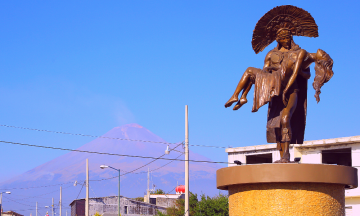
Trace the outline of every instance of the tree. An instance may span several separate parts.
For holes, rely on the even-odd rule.
[[[228,196],[220,194],[211,198],[202,193],[200,200],[198,200],[197,195],[190,192],[189,202],[190,212],[189,211],[190,216],[228,216],[229,214]],[[159,216],[182,216],[185,214],[184,207],[185,202],[182,198],[176,201],[175,206],[167,209],[167,214],[158,213]]]
[[[99,214],[100,213],[96,211],[95,215],[93,216],[101,216],[103,215]]]
[[[134,200],[144,202],[144,197],[136,197],[138,198],[134,198]]]
[[[161,190],[163,189],[158,189],[154,192],[151,192],[151,194],[165,194],[165,191]]]

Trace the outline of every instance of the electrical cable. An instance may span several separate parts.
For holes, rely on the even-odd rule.
[[[18,201],[12,199],[5,196],[4,197],[4,198],[16,203],[27,206],[33,207],[34,206],[30,205],[18,202]]]
[[[111,139],[127,141],[144,142],[154,143],[167,144],[176,144],[178,143],[159,142],[153,141],[141,140],[125,139],[121,138],[107,137],[95,135],[89,135],[77,133],[64,132],[54,131],[49,130],[39,129],[24,127],[15,126],[7,125],[2,124],[1,127],[5,127],[12,128],[27,130],[42,132],[44,132],[60,134],[70,135],[87,137],[100,138]],[[205,147],[218,148],[227,148],[229,147],[217,146],[203,145],[199,145],[189,144],[189,146]]]
[[[55,131],[40,129],[36,129],[32,128],[22,127],[7,125],[0,125],[2,127],[14,128],[19,129],[29,130],[41,132],[55,133],[60,134],[70,135],[87,137],[100,138],[111,139],[127,141],[142,142],[156,143],[165,144],[178,144],[176,143],[161,142],[155,141],[139,140],[127,139],[121,138],[107,137],[95,135],[89,135],[77,133],[63,132]]]
[[[180,161],[185,161],[202,163],[206,163],[223,164],[235,164],[233,163],[226,162],[212,161],[208,161],[190,160],[186,160],[170,158],[157,158],[149,156],[132,155],[122,154],[109,153],[101,152],[90,151],[74,149],[70,149],[57,147],[45,146],[29,144],[20,143],[14,142],[4,141],[0,141],[2,143],[17,145],[33,147],[44,148],[58,150],[70,151],[86,153],[98,154],[105,155],[117,156],[128,157],[140,158],[149,159],[155,159]]]
[[[82,185],[81,189],[76,199],[77,200],[83,188],[86,183],[84,182]]]
[[[0,189],[1,190],[8,190],[23,189],[29,189],[38,188],[49,187],[56,186],[65,185],[71,183],[73,183],[73,181],[71,181],[69,182],[63,183],[50,185],[38,186],[29,187],[19,188],[4,188]]]
[[[59,190],[54,190],[54,191],[47,193],[35,196],[30,197],[26,197],[22,199],[18,199],[20,200],[24,200],[34,198],[39,198],[41,196],[47,195],[52,193],[59,192]],[[66,189],[70,187],[71,187],[73,186],[69,186],[61,189]],[[47,199],[46,197],[45,199]]]
[[[128,172],[128,171],[121,170],[125,172],[126,173],[122,175],[131,174],[129,173],[137,174],[148,173],[145,171],[140,172],[136,173],[133,173],[133,172],[142,168],[154,162],[164,156],[166,154],[163,154],[156,159],[138,168]],[[0,189],[2,190],[6,190],[23,189],[28,189],[37,188],[48,187],[62,185],[66,184],[73,183],[73,181],[69,182],[68,182],[60,184],[48,185],[44,186],[40,186],[24,188],[16,188]],[[88,180],[91,181],[97,181],[108,180],[113,179],[118,177],[119,176],[115,176],[113,177],[97,180]],[[173,162],[175,161],[170,161],[169,163],[165,164],[162,166],[152,170],[150,171],[155,171],[164,167]],[[183,143],[178,144],[180,145],[175,146],[175,147],[170,149],[170,151],[173,150]],[[180,156],[184,154],[184,152],[177,157],[175,159],[179,158]],[[71,187],[70,185],[69,187]],[[67,186],[66,188],[68,188]]]
[[[160,156],[159,157],[154,159],[154,160],[147,163],[131,171],[125,172],[126,173],[119,175],[122,176],[135,172],[133,171],[136,171],[154,162],[159,159],[163,159],[161,158],[167,154],[164,154]],[[118,175],[113,177],[97,180],[89,180],[92,181],[99,181],[108,180],[120,177]],[[174,147],[175,148],[170,149],[170,151],[175,149],[176,148],[180,145],[183,143],[181,143]],[[135,174],[146,173],[146,171],[142,171],[144,172],[134,173]],[[171,162],[173,162],[172,160]]]

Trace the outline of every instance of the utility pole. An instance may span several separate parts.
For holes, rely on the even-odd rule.
[[[150,203],[150,187],[149,189],[150,183],[150,177],[149,172],[150,174],[149,169],[148,167],[147,185],[147,197],[148,201],[147,199],[148,203]]]
[[[188,116],[188,105],[185,105],[185,216],[189,216],[189,133]]]
[[[60,194],[59,209],[59,216],[62,216],[62,188],[60,185]]]
[[[86,194],[85,209],[85,216],[89,216],[89,166],[88,162],[89,163],[88,159],[86,159]]]
[[[54,198],[52,198],[52,216],[54,216]]]
[[[38,216],[38,202],[36,202],[36,216]]]

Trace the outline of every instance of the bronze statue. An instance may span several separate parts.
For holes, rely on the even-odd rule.
[[[292,35],[299,36],[318,37],[318,28],[312,16],[306,11],[300,8],[289,5],[275,7],[265,14],[258,22],[253,33],[252,42],[252,46],[256,54],[261,51],[275,40],[277,41],[277,46],[266,55],[265,61],[263,69],[251,67],[247,68],[239,82],[235,91],[231,98],[225,104],[226,108],[237,102],[233,109],[234,111],[238,109],[247,102],[247,95],[253,84],[255,84],[254,97],[252,112],[255,112],[262,106],[269,102],[267,124],[267,143],[277,143],[277,149],[280,150],[281,159],[275,162],[286,163],[290,162],[289,148],[290,144],[302,144],[304,139],[304,135],[306,119],[307,101],[307,80],[311,77],[309,65],[315,61],[315,76],[313,86],[316,92],[315,97],[318,103],[319,101],[320,88],[333,76],[332,65],[333,67],[333,61],[327,53],[320,49],[315,53],[309,53],[305,50],[300,48],[293,40]],[[239,100],[238,98],[240,91],[243,91]]]

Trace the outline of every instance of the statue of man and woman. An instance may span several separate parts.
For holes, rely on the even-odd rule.
[[[307,101],[307,82],[310,77],[310,65],[315,61],[315,77],[313,85],[316,92],[315,97],[318,103],[319,101],[320,88],[333,76],[332,65],[333,67],[333,61],[327,53],[320,49],[315,53],[310,53],[305,50],[300,48],[293,40],[293,36],[299,36],[318,37],[318,28],[312,16],[306,11],[300,8],[289,5],[275,7],[265,14],[257,23],[253,34],[252,42],[252,46],[256,54],[263,50],[276,39],[277,46],[266,55],[263,69],[251,67],[247,68],[240,80],[231,98],[225,103],[225,107],[230,107],[233,103],[237,102],[233,109],[234,111],[238,109],[247,102],[247,95],[253,85],[255,85],[252,112],[256,112],[260,107],[268,103],[267,134],[267,141],[270,143],[277,143],[277,148],[280,152],[281,159],[275,162],[282,163],[286,163],[290,162],[290,154],[289,152],[290,144],[302,144],[304,140],[304,135],[306,119]],[[239,95],[242,90],[242,93],[239,100]]]

